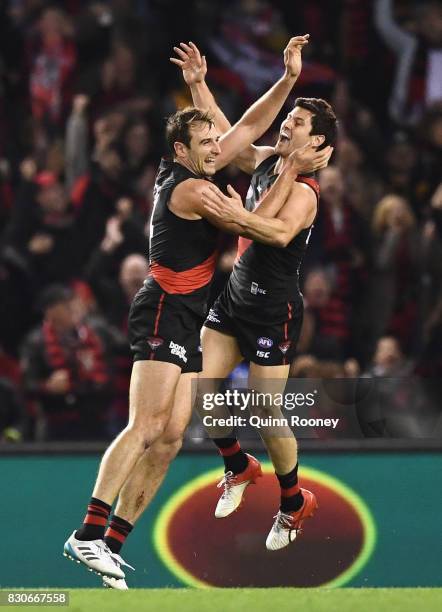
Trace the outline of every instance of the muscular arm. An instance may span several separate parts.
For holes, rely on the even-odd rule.
[[[241,197],[230,185],[227,187],[230,197],[225,195],[214,184],[206,183],[202,190],[202,202],[206,211],[225,222],[234,223],[241,228],[238,233],[242,235],[261,242],[284,247],[302,229],[311,224],[316,212],[316,196],[309,186],[295,181],[298,174],[302,174],[305,167],[315,170],[322,168],[327,165],[333,150],[330,146],[320,151],[316,151],[310,143],[294,151],[285,162],[283,169],[272,186],[262,198],[258,205],[252,213],[244,209]]]
[[[315,217],[317,204],[316,197],[312,189],[303,183],[294,183],[289,196],[284,203],[281,209],[275,218],[266,218],[243,209],[242,213],[238,215],[237,222],[243,229],[242,234],[251,239],[267,244],[283,248],[303,229],[311,225]]]
[[[250,107],[236,124],[225,134],[220,139],[221,152],[216,161],[216,169],[219,170],[235,159],[242,152],[247,148],[247,157],[243,156],[243,168],[252,174],[259,163],[257,158],[261,152],[256,147],[249,149],[250,145],[263,135],[271,125],[277,116],[294,85],[298,78],[286,73],[277,83]]]
[[[170,210],[179,217],[190,220],[196,220],[201,218],[205,218],[214,226],[224,231],[238,235],[244,231],[241,225],[234,222],[229,222],[224,220],[213,214],[204,207],[202,200],[204,191],[212,185],[209,181],[202,179],[189,179],[179,184],[173,191],[169,206]]]

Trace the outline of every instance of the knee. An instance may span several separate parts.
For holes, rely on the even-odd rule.
[[[153,418],[145,420],[135,420],[128,425],[127,429],[130,433],[136,447],[140,447],[141,452],[154,444],[163,433],[167,425],[168,414],[161,415],[157,414]]]
[[[179,452],[182,446],[183,441],[183,437],[181,435],[180,437],[168,438],[159,441],[152,446],[150,450],[156,462],[163,464],[165,466],[169,465],[175,458]]]

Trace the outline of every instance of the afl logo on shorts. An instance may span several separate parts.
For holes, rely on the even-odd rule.
[[[257,341],[258,346],[262,347],[263,348],[270,348],[273,346],[273,342],[270,338],[264,337],[259,337]]]
[[[164,341],[162,338],[156,337],[149,337],[147,340],[147,341],[149,345],[152,350],[155,350],[162,345]]]
[[[282,343],[281,343],[278,345],[281,352],[285,355],[289,349],[291,345],[291,341],[286,341]]]

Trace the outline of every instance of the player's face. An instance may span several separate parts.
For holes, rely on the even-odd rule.
[[[312,127],[312,122],[313,113],[306,109],[299,107],[295,107],[287,116],[281,125],[279,137],[275,146],[275,152],[282,157],[287,157],[296,149],[305,145],[313,138],[310,134]]]
[[[191,127],[190,134],[191,134],[190,147],[187,149],[189,162],[194,172],[199,175],[210,176],[214,175],[216,171],[215,166],[216,159],[221,151],[219,143],[220,136],[215,127],[208,124],[197,124]]]

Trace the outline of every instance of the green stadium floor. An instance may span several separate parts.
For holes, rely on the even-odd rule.
[[[36,606],[39,611],[56,609],[68,612],[95,612],[99,611],[120,612],[124,610],[174,612],[188,611],[209,612],[235,612],[242,610],[249,612],[267,612],[272,608],[281,612],[296,610],[308,612],[391,612],[414,612],[418,609],[428,612],[440,612],[442,608],[442,588],[380,588],[306,589],[277,588],[269,589],[134,589],[127,592],[99,589],[70,589],[70,606]],[[13,610],[28,610],[34,606],[21,606],[13,605]]]

